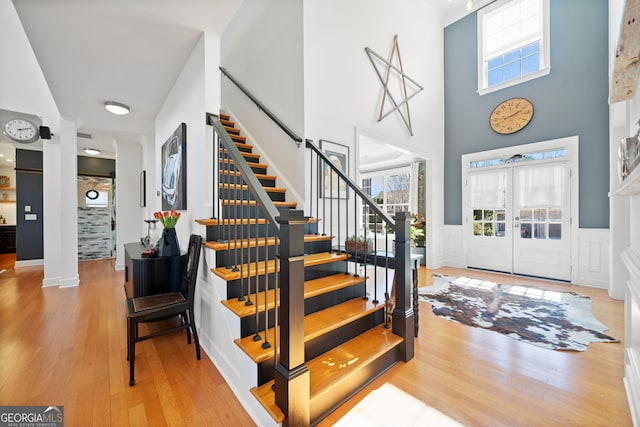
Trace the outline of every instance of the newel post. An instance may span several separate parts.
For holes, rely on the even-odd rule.
[[[305,363],[304,333],[304,227],[307,221],[301,210],[289,210],[283,212],[275,219],[280,225],[280,242],[278,255],[280,266],[280,346],[279,357],[275,365],[275,397],[276,403],[285,414],[284,426],[310,426],[310,376],[308,367]]]
[[[393,217],[396,223],[395,239],[395,308],[392,315],[392,329],[393,333],[404,338],[402,354],[405,362],[414,357],[414,323],[415,319],[411,299],[411,294],[412,284],[411,277],[410,224],[411,217],[408,212],[399,212]]]

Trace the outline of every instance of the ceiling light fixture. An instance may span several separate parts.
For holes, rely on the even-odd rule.
[[[105,108],[112,113],[118,115],[125,115],[129,113],[130,111],[130,107],[124,104],[116,102],[111,101],[107,101],[106,103],[105,101]]]
[[[94,156],[98,155],[102,152],[100,150],[92,148],[85,148],[84,151],[86,154]]]
[[[471,11],[471,10],[473,6],[473,0],[468,0],[466,4],[466,9],[467,11]]]

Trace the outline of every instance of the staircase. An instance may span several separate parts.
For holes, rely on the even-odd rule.
[[[373,379],[399,361],[412,357],[413,347],[407,352],[405,339],[385,321],[387,303],[370,297],[381,280],[366,276],[361,254],[340,250],[336,235],[319,233],[319,223],[326,219],[303,217],[296,203],[286,201],[286,188],[277,187],[277,176],[269,174],[269,166],[260,162],[260,156],[246,140],[229,116],[222,114],[208,118],[218,137],[217,151],[218,177],[217,189],[218,209],[216,218],[196,221],[206,227],[206,248],[215,252],[215,265],[210,272],[226,282],[226,299],[222,303],[237,319],[241,331],[234,343],[255,363],[255,372],[245,372],[256,379],[251,392],[276,422],[291,425],[315,424]],[[307,377],[309,391],[300,395],[289,389],[286,380],[276,380],[279,362],[281,370]],[[303,263],[303,273],[293,282],[286,277],[297,277],[290,273],[289,263]],[[302,238],[300,255],[287,257],[296,246],[295,236]],[[291,230],[298,228],[304,231],[288,233],[289,227],[277,218],[293,218]],[[303,317],[303,327],[297,322],[289,323],[298,310]],[[302,371],[295,361],[301,353],[303,358]],[[292,299],[293,294],[302,296],[303,301],[297,302]],[[296,328],[300,328],[301,339],[295,339]],[[261,194],[267,195],[268,202],[259,200]],[[276,389],[285,391],[276,398]],[[281,270],[289,275],[281,278]]]

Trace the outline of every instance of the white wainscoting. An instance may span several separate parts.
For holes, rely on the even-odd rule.
[[[572,258],[573,269],[572,282],[578,284],[598,288],[609,289],[609,256],[610,234],[608,229],[578,229],[578,244],[574,251]],[[428,268],[437,268],[446,266],[466,268],[465,258],[463,252],[463,227],[459,225],[444,225],[436,229],[433,265]]]
[[[195,319],[201,347],[227,382],[240,402],[257,425],[264,426],[275,426],[274,421],[250,392],[250,388],[256,386],[257,378],[257,365],[232,341],[240,336],[240,323],[237,317],[221,304],[222,300],[226,299],[226,282],[213,274],[210,269],[215,267],[216,256],[214,250],[203,248],[194,303]]]
[[[432,241],[435,243],[433,261],[433,265],[428,268],[439,268],[445,266],[458,267],[462,268],[466,266],[463,259],[462,246],[463,227],[460,225],[444,225],[436,228],[435,232],[436,236]]]
[[[578,265],[573,267],[574,272],[577,266],[577,275],[572,275],[572,282],[582,285],[605,289],[609,289],[609,259],[610,237],[609,229],[581,229],[578,230],[578,247],[576,248]],[[576,261],[576,256],[571,258]]]

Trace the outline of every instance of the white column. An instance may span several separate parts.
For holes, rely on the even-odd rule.
[[[44,216],[43,220],[44,228],[44,263],[45,267],[43,287],[50,286],[70,287],[79,285],[77,246],[77,128],[74,121],[61,117],[59,134],[54,136],[53,143],[45,145],[43,159],[43,192]]]
[[[142,230],[144,229],[143,216],[144,209],[140,205],[139,187],[140,175],[142,168],[142,148],[139,143],[128,141],[116,141],[116,233],[117,237],[116,254],[116,270],[124,270],[124,243],[139,242],[141,237],[145,235]],[[147,195],[153,190],[151,177],[147,174]],[[150,196],[146,199],[149,204]]]

